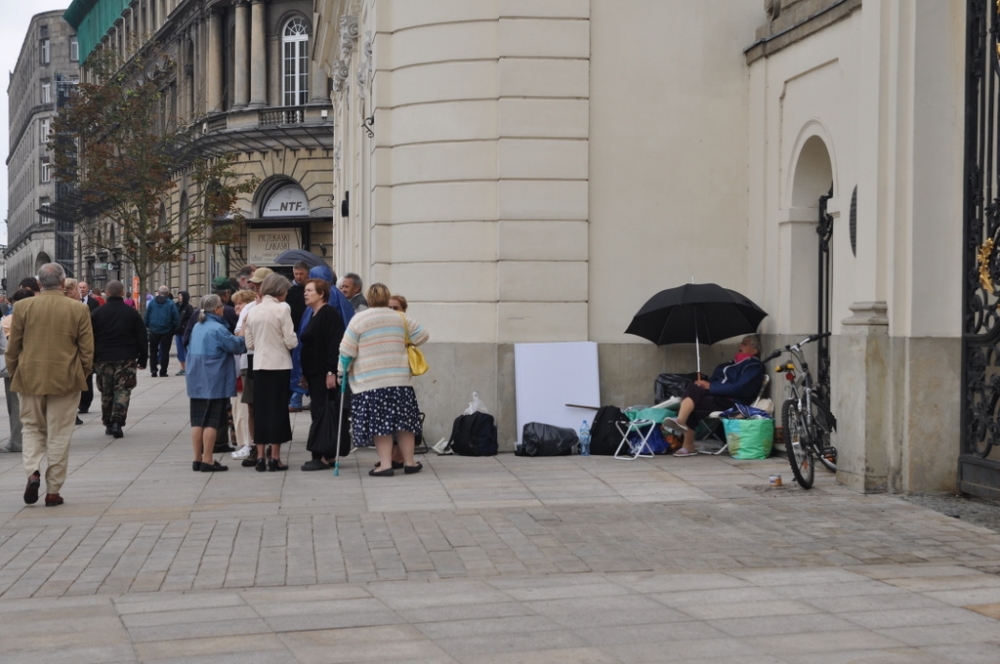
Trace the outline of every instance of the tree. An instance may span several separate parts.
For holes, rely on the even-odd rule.
[[[91,248],[110,252],[119,251],[132,263],[140,281],[140,293],[145,293],[157,268],[179,259],[190,243],[230,244],[237,238],[243,218],[236,206],[239,195],[252,193],[259,183],[255,176],[241,177],[234,171],[236,153],[210,151],[199,144],[196,123],[181,123],[170,113],[167,89],[176,67],[170,58],[149,48],[124,62],[112,49],[93,52],[86,62],[89,81],[78,84],[53,121],[51,143],[55,179],[69,190],[73,206],[62,205]],[[181,177],[185,178],[187,196],[171,196]],[[109,223],[115,227],[114,237],[100,230]]]

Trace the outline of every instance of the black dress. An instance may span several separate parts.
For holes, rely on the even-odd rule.
[[[345,427],[342,436],[342,448],[349,447],[346,425],[346,417],[340,420],[340,388],[326,389],[327,372],[337,373],[339,358],[339,347],[345,331],[345,325],[339,312],[331,305],[323,305],[312,317],[300,337],[302,344],[301,360],[302,370],[310,391],[310,409],[311,419],[315,426],[321,414],[334,417],[325,427],[311,426],[307,447],[314,459],[334,456],[335,438],[338,426]],[[332,409],[332,413],[324,413],[324,409]]]

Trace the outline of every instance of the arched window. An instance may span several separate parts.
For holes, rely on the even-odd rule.
[[[288,106],[304,105],[307,101],[308,91],[308,44],[309,36],[307,23],[300,17],[293,17],[285,24],[282,34],[283,60],[282,78],[283,84],[283,105]]]

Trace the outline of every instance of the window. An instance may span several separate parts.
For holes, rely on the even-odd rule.
[[[74,35],[70,37],[70,56],[69,58],[71,62],[77,62],[79,59],[79,46],[78,37]]]
[[[39,39],[47,39],[49,36],[49,31],[48,26],[43,24],[39,26]]]
[[[286,23],[282,34],[283,64],[282,79],[283,83],[283,103],[286,107],[306,104],[308,93],[308,42],[309,38],[307,25],[301,17],[296,17],[291,19]]]
[[[51,128],[51,118],[44,118],[40,120],[40,144],[46,144],[48,141]]]
[[[43,183],[47,183],[51,181],[51,163],[48,158],[44,158],[41,160],[40,181]]]
[[[42,197],[39,201],[40,210],[44,210],[50,207],[51,203],[49,197]],[[45,215],[40,212],[39,217],[39,223],[44,224],[49,224],[53,221],[51,218]]]
[[[51,84],[48,82],[43,82],[41,85],[41,103],[46,104],[51,103]]]
[[[41,64],[46,65],[50,64],[51,60],[51,44],[50,39],[46,38],[41,40],[40,51],[41,49]]]

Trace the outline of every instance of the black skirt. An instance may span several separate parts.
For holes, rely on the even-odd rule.
[[[288,408],[290,396],[290,370],[254,370],[254,400],[253,404],[254,414],[254,443],[259,444],[279,444],[290,442],[292,437]]]

